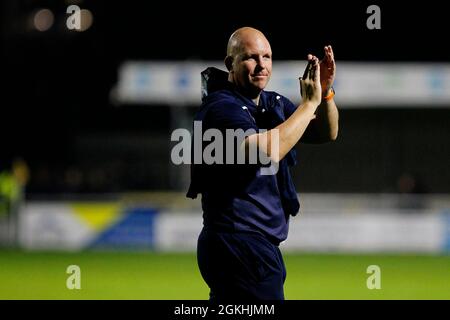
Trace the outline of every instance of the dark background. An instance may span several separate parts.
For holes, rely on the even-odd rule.
[[[339,70],[339,61],[449,62],[447,15],[443,2],[414,3],[406,1],[386,2],[276,1],[239,3],[230,1],[191,2],[149,1],[73,1],[82,8],[91,10],[94,16],[93,26],[85,32],[75,32],[65,29],[66,9],[71,1],[40,1],[10,0],[0,2],[1,32],[0,76],[2,80],[0,110],[1,164],[6,167],[16,156],[26,159],[32,176],[27,189],[28,195],[70,193],[97,193],[136,190],[185,190],[173,178],[173,166],[170,162],[171,107],[166,105],[116,105],[110,101],[110,90],[116,84],[118,67],[126,60],[220,60],[224,58],[228,36],[239,26],[253,26],[263,31],[271,42],[275,60],[303,60],[309,52],[321,55],[325,44],[333,45]],[[450,158],[448,119],[450,115],[450,106],[437,110],[425,105],[421,108],[379,108],[341,109],[340,114],[340,135],[336,143],[322,146],[298,146],[300,165],[294,169],[299,191],[318,192],[399,192],[397,183],[400,176],[406,173],[416,176],[421,192],[450,193],[448,162]],[[55,14],[55,22],[50,30],[41,33],[28,27],[29,16],[38,8],[49,8]],[[367,6],[375,3],[381,7],[381,30],[370,30],[366,28]],[[188,106],[188,113],[193,114],[198,106]]]

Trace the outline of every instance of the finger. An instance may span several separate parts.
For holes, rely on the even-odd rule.
[[[328,65],[333,60],[331,48],[330,46],[325,46],[325,57],[324,59]]]
[[[328,46],[328,47],[330,54],[331,59],[334,60],[334,53],[331,45]]]
[[[314,81],[314,77],[317,66],[316,63],[316,59],[317,58],[313,57],[311,65],[311,69],[310,67],[308,74],[308,79]]]
[[[315,60],[315,61],[313,77],[314,82],[315,81],[320,79],[320,72],[319,61],[317,57]],[[320,83],[319,84],[320,86]]]
[[[317,57],[313,57],[313,61],[312,66],[309,72],[309,76],[308,74],[309,79],[313,80],[314,81],[317,68],[318,70],[319,63]]]
[[[319,61],[317,57],[315,56],[313,56],[313,60],[312,67],[310,71],[310,80],[311,78],[314,82],[315,76],[316,69],[320,68],[319,67]]]
[[[325,58],[328,58],[330,55],[330,51],[328,46],[325,46],[324,49],[325,54]]]
[[[307,57],[308,61],[308,62],[303,75],[303,79],[307,79],[309,73],[312,66],[312,55],[310,54],[309,53]]]
[[[314,68],[314,60],[311,60],[311,65],[309,69],[308,70],[307,78],[310,79],[312,79],[312,77],[314,70],[313,72]]]
[[[336,68],[334,53],[331,46],[329,46],[330,56],[330,68],[333,70],[337,69]]]
[[[324,60],[325,60],[326,66],[328,70],[334,70],[335,68],[335,63],[332,49],[333,48],[329,45],[325,47],[326,49],[326,56]]]
[[[303,75],[300,79],[307,79],[309,72],[309,71],[311,64],[309,61],[306,67]]]
[[[299,79],[300,83],[300,93],[302,97],[303,97],[305,90],[305,86],[306,88],[305,80],[301,78]]]

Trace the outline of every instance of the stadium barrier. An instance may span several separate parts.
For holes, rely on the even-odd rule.
[[[433,63],[339,62],[337,66],[339,70],[334,86],[337,93],[336,99],[341,108],[350,108],[367,106],[388,107],[418,107],[429,106],[448,108],[450,104],[450,83],[449,79],[450,63]],[[115,102],[125,104],[132,103],[182,105],[190,104],[197,105],[201,102],[201,80],[200,73],[208,67],[214,67],[224,70],[225,66],[222,61],[125,61],[119,69],[118,82],[111,92],[111,97]],[[298,78],[303,72],[307,62],[299,60],[274,62],[273,72],[267,90],[276,91],[284,95],[296,103],[299,103],[300,96]]]
[[[165,201],[146,203],[130,201],[94,202],[28,202],[20,214],[19,225],[19,240],[22,248],[32,250],[55,250],[76,251],[89,249],[106,250],[147,250],[170,251],[195,251],[197,238],[202,226],[202,215],[197,205],[185,205],[181,202],[172,201],[161,204]],[[434,197],[428,204],[426,209],[401,209],[393,207],[395,197],[385,196],[303,194],[302,199],[303,208],[298,216],[291,218],[289,236],[281,245],[282,250],[288,251],[349,252],[395,252],[446,253],[450,252],[450,214],[447,197]]]

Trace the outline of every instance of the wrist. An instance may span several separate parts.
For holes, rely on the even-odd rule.
[[[333,87],[331,87],[327,90],[326,91],[322,96],[322,101],[328,101],[332,99],[333,99],[334,95],[335,95],[335,91]]]
[[[315,103],[311,101],[304,101],[302,104],[303,109],[312,113],[316,113],[315,112],[320,103]]]

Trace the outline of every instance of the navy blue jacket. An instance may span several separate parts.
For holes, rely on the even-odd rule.
[[[261,233],[274,243],[278,244],[287,238],[289,217],[297,214],[300,206],[295,188],[288,168],[296,163],[296,157],[295,150],[291,150],[280,162],[278,172],[274,175],[261,175],[261,165],[239,164],[191,164],[191,182],[187,195],[191,198],[196,198],[198,194],[202,194],[202,204],[204,225],[219,230],[225,230]],[[202,121],[203,132],[211,128],[215,128],[221,131],[225,137],[225,129],[253,129],[257,131],[261,129],[270,130],[284,121],[295,111],[296,107],[291,101],[275,92],[262,91],[259,106],[255,105],[253,101],[243,96],[229,82],[215,88],[213,92],[208,92],[203,95],[203,102],[193,121]]]

